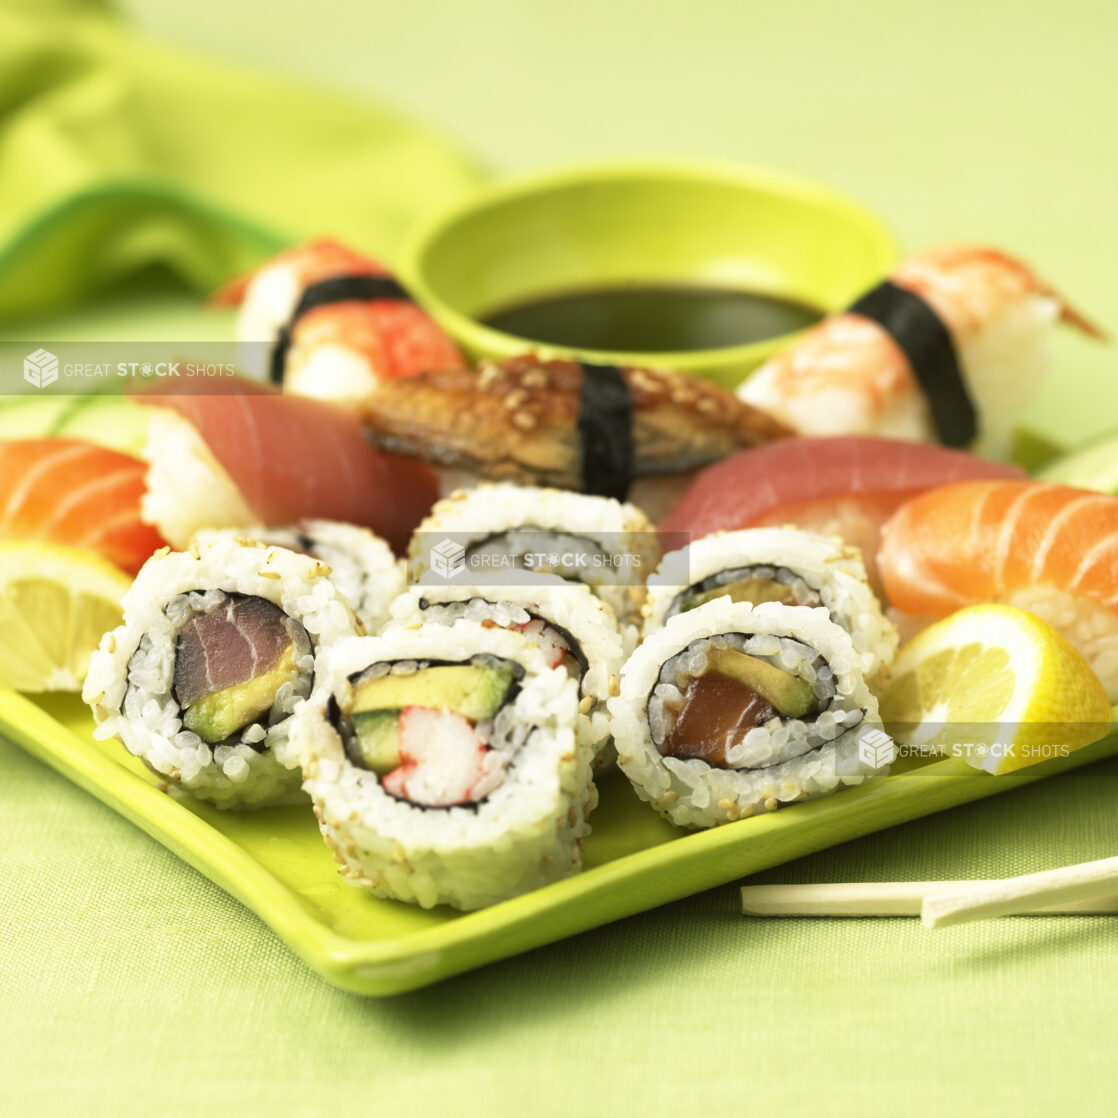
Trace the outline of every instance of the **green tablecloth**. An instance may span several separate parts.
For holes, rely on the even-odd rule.
[[[448,1114],[810,1114],[1113,1113],[1110,1043],[1118,1017],[1118,926],[1109,918],[1014,919],[927,934],[913,921],[749,921],[738,915],[736,890],[729,886],[398,999],[368,1002],[333,990],[296,961],[256,919],[153,842],[17,749],[0,742],[0,992],[0,1110],[16,1114]],[[411,5],[335,0],[315,6],[198,0],[187,6],[130,0],[140,24],[176,40],[374,95],[442,125],[503,170],[616,154],[696,155],[784,165],[858,194],[885,213],[909,246],[944,237],[984,239],[1021,251],[1111,331],[1118,329],[1112,270],[1118,255],[1118,155],[1112,141],[1118,78],[1111,59],[1118,22],[1110,5],[1079,0],[1057,6],[868,3],[851,9],[813,0],[792,7],[710,1],[666,6],[579,0],[546,8],[505,0]],[[1118,762],[870,837],[762,875],[768,882],[1001,876],[1115,853]],[[1035,423],[1063,440],[1118,424],[1114,353],[1065,337],[1058,342],[1056,373],[1030,413]],[[166,292],[30,324],[79,334],[190,328],[192,310]]]

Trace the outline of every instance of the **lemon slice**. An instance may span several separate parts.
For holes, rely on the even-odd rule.
[[[881,699],[881,717],[897,742],[962,758],[973,766],[991,773],[1004,773],[1068,753],[1106,735],[1114,715],[1103,686],[1079,651],[1061,633],[1028,612],[1004,605],[977,605],[960,611],[926,629],[900,650],[893,664],[890,681]]]
[[[80,690],[91,654],[104,634],[118,625],[123,617],[119,601],[130,585],[130,579],[116,567],[90,551],[29,541],[0,541],[0,686],[28,692]]]

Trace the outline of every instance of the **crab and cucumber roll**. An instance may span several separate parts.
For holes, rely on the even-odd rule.
[[[560,667],[578,681],[580,702],[577,724],[580,739],[593,749],[598,770],[616,760],[609,736],[607,700],[616,689],[618,675],[625,657],[618,623],[610,607],[592,594],[588,587],[571,584],[555,578],[544,585],[538,583],[520,584],[502,578],[500,586],[427,585],[411,588],[392,604],[392,625],[449,625],[464,618],[488,627],[516,630],[538,647],[551,667]]]
[[[308,519],[289,526],[250,527],[241,529],[215,529],[199,531],[195,538],[204,543],[218,538],[245,538],[309,555],[327,564],[331,581],[350,603],[367,630],[372,633],[378,632],[387,620],[391,603],[405,588],[405,576],[402,561],[398,560],[386,542],[366,528],[335,521]]]
[[[622,623],[639,623],[646,582],[660,558],[659,542],[653,524],[637,506],[610,498],[502,483],[461,490],[438,502],[413,536],[409,551],[409,572],[413,582],[428,582],[431,572],[449,582],[469,583],[496,572],[520,571],[556,575],[568,581],[585,584],[612,608]]]
[[[288,749],[298,760],[323,834],[346,878],[378,895],[431,907],[440,903],[471,911],[569,875],[580,868],[582,839],[589,831],[587,817],[597,800],[591,776],[592,750],[577,737],[578,685],[562,667],[552,667],[541,650],[522,635],[462,619],[451,626],[387,629],[382,635],[341,641],[322,658],[312,698],[296,712]]]
[[[831,620],[826,609],[768,603],[756,606],[722,597],[677,615],[645,639],[622,670],[619,695],[608,702],[620,765],[639,795],[679,827],[706,828],[833,792],[886,771],[872,763],[884,754],[878,745],[889,742],[880,728],[877,702],[865,683],[858,654],[848,634]]]
[[[765,528],[713,533],[667,555],[649,580],[644,627],[646,636],[661,628],[668,619],[716,599],[759,604],[773,602],[789,605],[825,608],[833,621],[847,631],[859,655],[861,670],[870,682],[892,661],[898,642],[897,628],[885,617],[880,602],[870,587],[859,550],[844,546],[840,539],[789,528]]]
[[[221,808],[247,808],[304,800],[298,774],[278,759],[295,706],[312,692],[317,654],[327,644],[358,631],[351,608],[327,577],[328,569],[321,561],[280,548],[229,540],[215,540],[207,544],[195,543],[188,552],[159,552],[145,564],[123,600],[124,624],[105,636],[90,662],[83,695],[97,720],[96,738],[116,737],[160,777]]]

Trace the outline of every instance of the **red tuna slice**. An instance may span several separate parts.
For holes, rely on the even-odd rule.
[[[717,531],[756,526],[794,524],[800,528],[843,537],[848,543],[861,548],[874,586],[878,585],[873,565],[883,524],[903,502],[928,489],[958,481],[1025,477],[1020,467],[991,461],[937,445],[870,437],[787,438],[734,454],[699,473],[660,524],[662,531],[685,533],[693,540]]]
[[[247,382],[243,389],[215,395],[174,395],[157,393],[143,398],[145,402],[171,408],[191,423],[240,492],[256,519],[263,524],[284,524],[307,518],[336,520],[370,528],[400,552],[438,495],[436,472],[421,462],[376,451],[366,440],[356,417],[336,407],[310,398],[286,395]]]
[[[0,442],[0,538],[35,539],[94,551],[133,575],[153,551],[166,543],[154,528],[141,521],[140,505],[144,490],[145,463],[132,456],[76,440],[47,438]]]

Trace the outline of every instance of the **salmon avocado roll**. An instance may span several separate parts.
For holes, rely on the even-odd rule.
[[[343,640],[323,658],[311,700],[300,707],[294,719],[290,747],[299,760],[325,838],[347,878],[377,894],[430,907],[440,903],[473,910],[564,877],[580,869],[581,843],[596,796],[591,777],[592,748],[577,738],[578,683],[523,635],[462,619],[452,625],[389,629],[381,637]]]
[[[847,632],[830,620],[827,610],[769,602],[756,606],[720,597],[675,616],[644,640],[622,670],[619,695],[608,702],[620,765],[639,795],[679,827],[703,828],[729,822],[798,801],[818,797],[884,772],[876,763],[890,741],[880,728],[878,704],[862,677],[861,658]]]
[[[355,615],[328,578],[329,568],[317,560],[282,549],[231,540],[217,540],[207,545],[195,544],[190,552],[156,554],[142,569],[124,599],[124,624],[105,636],[91,660],[83,697],[93,709],[99,738],[117,737],[156,773],[221,808],[256,807],[300,799],[299,776],[279,759],[294,707],[312,692],[317,654],[324,644],[356,632]]]

